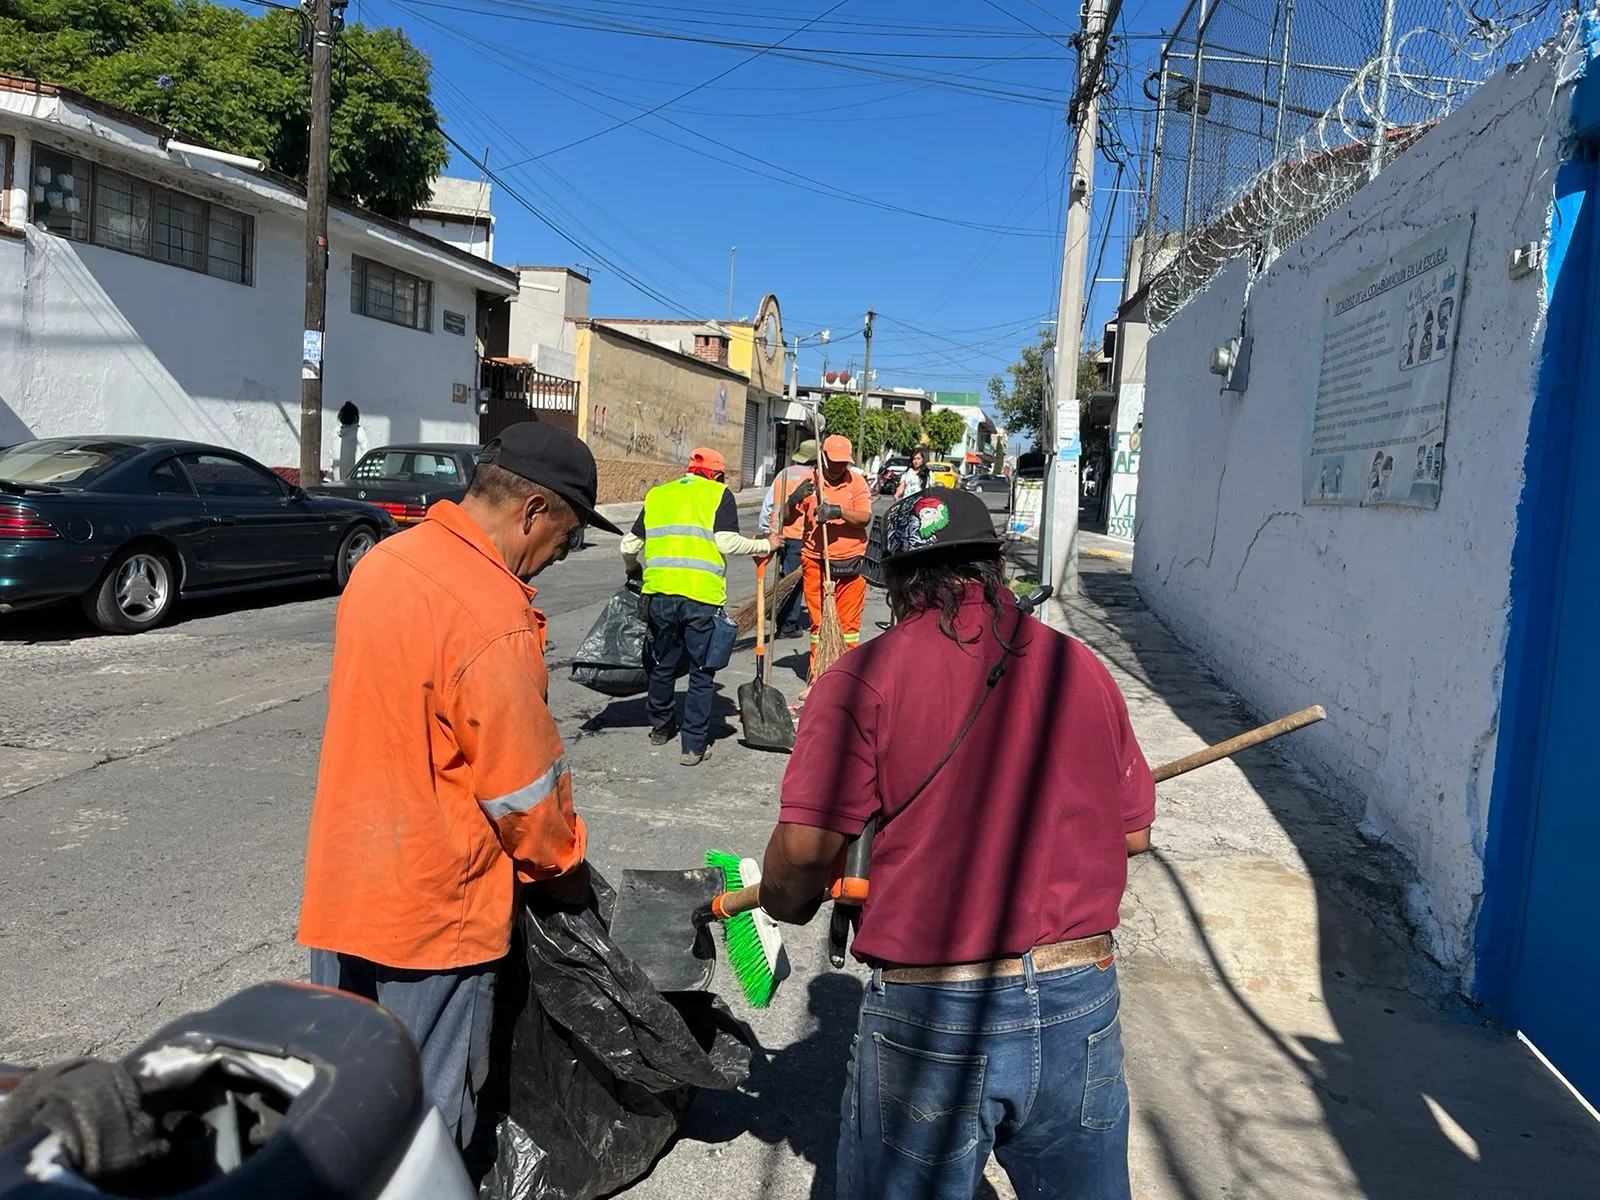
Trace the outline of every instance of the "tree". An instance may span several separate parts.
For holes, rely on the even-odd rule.
[[[890,410],[887,415],[887,424],[885,442],[895,453],[909,455],[921,440],[921,425],[918,418],[903,410]]]
[[[1054,336],[1049,330],[1040,332],[1037,342],[1023,347],[1018,360],[1005,369],[1011,380],[1009,389],[1000,375],[992,376],[988,384],[990,400],[999,416],[999,423],[1012,433],[1019,433],[1029,438],[1037,449],[1042,438],[1045,397],[1045,363],[1054,352]]]
[[[888,431],[888,416],[883,409],[870,408],[866,411],[863,446],[859,448],[858,462],[864,467],[875,457],[881,453],[887,441]]]
[[[278,172],[303,180],[308,158],[309,67],[298,51],[302,19],[295,13],[275,10],[259,17],[204,0],[0,0],[0,70],[62,84],[171,128],[180,136],[260,159]],[[331,192],[389,217],[403,218],[424,202],[449,155],[431,99],[430,62],[400,31],[351,25],[335,43],[330,169]]]
[[[951,448],[964,439],[967,427],[965,419],[958,413],[947,409],[940,409],[930,413],[922,422],[922,429],[930,448],[938,455],[947,454]]]
[[[860,434],[860,406],[852,396],[840,392],[828,397],[821,406],[821,414],[824,426],[824,436],[843,435],[854,441]]]

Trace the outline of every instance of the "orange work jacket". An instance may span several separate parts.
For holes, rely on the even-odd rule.
[[[299,942],[407,970],[448,970],[493,961],[508,952],[516,881],[558,876],[583,861],[586,829],[573,809],[570,776],[547,700],[544,617],[529,604],[536,592],[512,575],[478,524],[453,502],[440,501],[419,525],[383,541],[358,563],[338,608],[325,734],[309,833]]]

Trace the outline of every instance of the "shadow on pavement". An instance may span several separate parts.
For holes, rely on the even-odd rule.
[[[1220,845],[1211,857],[1156,854],[1135,866],[1129,899],[1160,911],[1154,931],[1129,954],[1124,996],[1130,1025],[1139,1014],[1129,1051],[1136,1087],[1136,1114],[1175,1195],[1364,1196],[1375,1200],[1540,1198],[1562,1200],[1593,1196],[1600,1173],[1600,1136],[1582,1107],[1513,1039],[1491,1027],[1454,993],[1442,972],[1415,953],[1399,911],[1406,868],[1394,850],[1362,841],[1338,799],[1317,791],[1273,750],[1259,747],[1232,760],[1293,844],[1310,881],[1259,852],[1233,852],[1225,814],[1208,832]],[[1126,676],[1130,707],[1163,706],[1208,745],[1280,714],[1250,714],[1145,607],[1125,571],[1083,561],[1082,598],[1065,605],[1071,627]],[[1164,784],[1156,825],[1158,846],[1164,820],[1207,822],[1207,815],[1186,808],[1182,788]],[[1226,800],[1221,791],[1196,788],[1187,799]]]
[[[335,595],[330,585],[321,582],[263,589],[178,601],[166,621],[154,628],[158,630],[180,629],[191,622],[243,612],[268,610],[330,597]],[[61,642],[90,637],[138,636],[105,634],[92,625],[75,602],[69,601],[0,616],[0,642],[38,643]]]

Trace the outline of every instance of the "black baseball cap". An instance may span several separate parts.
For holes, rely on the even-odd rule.
[[[479,464],[493,464],[544,487],[562,497],[586,524],[617,535],[623,531],[596,512],[597,470],[594,458],[588,447],[574,434],[546,422],[526,421],[510,425],[484,446],[477,457]]]
[[[913,555],[959,547],[999,547],[1003,541],[995,531],[992,516],[982,499],[968,491],[943,487],[931,487],[897,502],[887,511],[885,529],[885,561],[898,560]]]

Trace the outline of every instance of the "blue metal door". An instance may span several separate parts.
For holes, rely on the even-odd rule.
[[[1565,493],[1556,548],[1542,711],[1533,761],[1531,823],[1525,872],[1526,887],[1518,946],[1506,1016],[1592,1104],[1600,1104],[1600,918],[1600,757],[1593,752],[1600,739],[1596,686],[1600,679],[1600,473],[1588,451],[1600,444],[1600,355],[1594,352],[1595,335],[1600,331],[1600,289],[1591,277],[1584,364],[1576,373],[1570,437],[1544,451],[1567,456]],[[1590,259],[1591,274],[1600,263]]]

